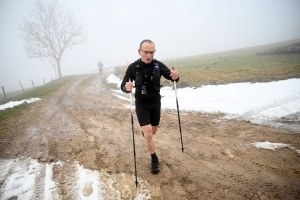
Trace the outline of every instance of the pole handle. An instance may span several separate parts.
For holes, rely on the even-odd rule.
[[[176,91],[176,81],[175,80],[173,81],[174,82],[175,91]],[[172,70],[175,70],[174,67],[172,67]],[[177,94],[176,94],[176,98],[177,98]],[[176,93],[178,93],[176,92]]]

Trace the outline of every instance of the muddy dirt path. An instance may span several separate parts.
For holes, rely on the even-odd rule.
[[[300,134],[289,130],[277,129],[261,125],[255,125],[245,121],[227,120],[221,120],[222,114],[205,114],[181,111],[181,120],[184,148],[184,154],[181,150],[180,137],[176,110],[163,110],[159,132],[155,135],[156,150],[160,160],[161,172],[155,176],[149,172],[150,157],[144,145],[143,138],[135,115],[134,117],[137,169],[139,180],[139,187],[135,189],[133,151],[130,112],[126,106],[129,102],[116,97],[112,91],[104,86],[101,79],[98,75],[92,75],[66,86],[50,98],[34,103],[19,121],[11,126],[12,140],[6,140],[1,143],[1,159],[28,158],[38,159],[40,163],[53,163],[59,161],[66,163],[64,168],[54,165],[53,170],[53,179],[57,184],[57,194],[53,195],[53,199],[79,199],[78,195],[74,195],[77,188],[71,186],[77,179],[73,174],[76,170],[74,166],[78,163],[86,169],[101,171],[100,179],[109,179],[111,175],[116,182],[109,187],[119,188],[118,192],[107,193],[105,199],[131,199],[135,198],[136,191],[147,190],[150,199],[289,199],[300,199],[300,154],[291,148],[276,149],[276,151],[256,148],[250,143],[266,141],[289,144],[300,150]],[[129,177],[125,183],[116,180],[122,173]],[[41,199],[44,194],[37,189],[36,199]],[[94,191],[86,189],[85,193],[88,197]],[[129,188],[121,189],[123,184]],[[124,94],[125,98],[129,98],[128,94]]]

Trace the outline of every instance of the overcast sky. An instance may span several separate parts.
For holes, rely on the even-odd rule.
[[[300,38],[300,0],[220,0],[216,1],[210,0],[146,0],[114,0],[110,1],[102,0],[57,0],[69,10],[74,13],[77,20],[83,24],[87,37],[87,42],[67,50],[61,64],[63,76],[84,73],[90,73],[97,70],[97,64],[100,60],[104,63],[104,67],[110,67],[124,65],[127,61],[132,62],[139,58],[137,51],[140,42],[144,39],[152,39],[156,46],[155,58],[161,60],[172,58],[189,56],[278,42]],[[55,76],[54,70],[47,60],[42,61],[38,59],[28,59],[23,49],[24,43],[17,25],[22,24],[23,18],[29,14],[27,9],[29,0],[0,0],[0,86],[4,86],[6,91],[20,90],[19,80],[26,87],[30,87],[32,78],[37,85],[43,83],[44,77],[48,83]]]

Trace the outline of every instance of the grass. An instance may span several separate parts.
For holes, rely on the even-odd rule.
[[[300,58],[299,54],[284,54],[261,56],[257,56],[254,54],[246,55],[248,54],[240,54],[233,52],[230,54],[215,54],[191,57],[185,60],[165,61],[166,66],[173,66],[180,72],[181,80],[185,85],[189,86],[198,87],[202,85],[214,84],[223,84],[245,82],[267,82],[292,78],[300,78]]]

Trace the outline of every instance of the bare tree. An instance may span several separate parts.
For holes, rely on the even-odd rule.
[[[85,35],[83,31],[83,27],[74,19],[73,14],[69,12],[62,6],[57,4],[57,0],[46,1],[44,0],[33,0],[29,5],[30,10],[29,17],[24,18],[22,26],[19,24],[20,29],[22,32],[22,37],[24,38],[25,42],[24,50],[29,58],[47,58],[55,62],[56,64],[59,77],[60,79],[62,77],[60,64],[62,56],[66,49],[71,47],[75,45],[83,43],[85,40]]]

